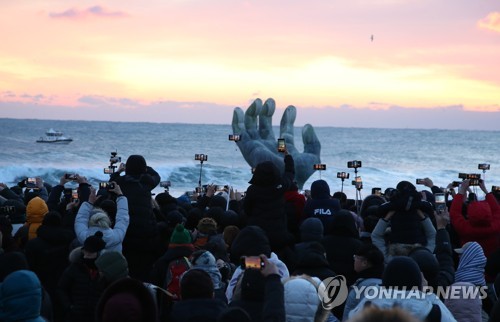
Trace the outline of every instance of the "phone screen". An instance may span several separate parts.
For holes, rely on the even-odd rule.
[[[278,138],[278,151],[281,152],[285,152],[285,140],[280,138],[279,140]]]
[[[77,189],[73,189],[72,192],[72,199],[77,200],[78,198],[78,193]]]
[[[261,258],[256,256],[248,256],[250,257],[245,257],[243,258],[244,262],[244,268],[247,269],[262,269],[263,265]]]

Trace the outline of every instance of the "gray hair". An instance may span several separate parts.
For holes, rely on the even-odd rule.
[[[90,228],[91,226],[103,228],[110,228],[111,226],[111,221],[109,217],[103,209],[95,207],[91,212],[88,224]]]

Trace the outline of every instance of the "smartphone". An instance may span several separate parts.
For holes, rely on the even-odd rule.
[[[478,164],[478,169],[483,170],[483,171],[486,170],[490,170],[490,164],[482,163],[484,164]]]
[[[376,188],[372,188],[372,194],[375,195],[380,196],[382,195],[381,188],[377,187]]]
[[[111,190],[109,189],[114,189],[114,183],[106,182],[100,182],[99,184],[99,188],[102,189]]]
[[[232,141],[236,141],[234,142],[240,141],[240,135],[238,134],[230,134],[229,136],[229,140]]]
[[[453,187],[459,187],[462,182],[458,181],[453,181],[452,184]]]
[[[314,164],[313,167],[314,170],[326,170],[326,164]]]
[[[78,201],[78,190],[76,189],[72,189],[71,196],[73,197],[71,197],[73,202]]]
[[[104,174],[113,174],[114,172],[114,168],[112,167],[107,167],[109,168],[104,168]]]
[[[245,256],[241,257],[241,265],[242,269],[256,269],[260,270],[264,268],[265,264],[261,258],[257,256]]]
[[[77,175],[73,174],[66,173],[65,175],[65,179],[72,180],[76,180],[76,176]]]
[[[278,152],[285,152],[286,147],[285,143],[285,139],[281,138],[280,138],[276,141],[278,141]]]
[[[26,179],[26,188],[30,189],[34,189],[37,188],[37,184],[36,179],[35,177],[30,177]]]
[[[435,193],[434,195],[435,201],[435,205],[436,211],[440,213],[445,210],[446,206],[445,195],[444,193]]]
[[[416,184],[419,185],[426,183],[425,182],[425,180],[423,179],[416,179]]]

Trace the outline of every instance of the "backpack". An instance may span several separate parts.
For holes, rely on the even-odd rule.
[[[171,261],[168,265],[166,275],[165,281],[164,288],[169,296],[169,301],[176,301],[180,300],[180,281],[182,276],[186,271],[190,269],[191,265],[187,257],[181,257]]]

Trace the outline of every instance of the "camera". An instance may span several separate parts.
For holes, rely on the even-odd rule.
[[[16,207],[14,206],[4,206],[0,207],[0,215],[10,215],[15,213],[16,211]]]
[[[343,172],[337,172],[337,178],[344,179],[349,179],[349,173]]]
[[[76,174],[72,174],[66,173],[65,175],[65,179],[70,180],[74,180],[72,181],[76,180]]]
[[[31,189],[37,189],[37,182],[35,177],[30,177],[26,179],[24,183],[26,188]]]
[[[256,256],[242,256],[240,260],[242,270],[249,269],[256,269],[261,270],[265,267],[265,263],[264,262],[260,257]]]
[[[171,181],[161,181],[160,183],[160,187],[168,189],[170,186],[171,188]]]
[[[100,182],[99,184],[99,188],[102,189],[111,190],[115,188],[115,184],[110,182]]]
[[[278,146],[278,152],[285,152],[286,149],[285,140],[286,139],[280,138],[278,140],[277,138]]]
[[[347,167],[350,168],[356,168],[354,169],[362,167],[362,161],[355,160],[353,161],[348,161],[347,163]]]
[[[229,140],[232,141],[236,141],[234,142],[240,141],[241,138],[239,134],[230,134],[229,136]]]
[[[111,165],[112,164],[115,164],[121,162],[121,157],[117,156],[117,152],[111,152],[111,156],[109,161]]]
[[[377,187],[373,187],[375,188],[372,188],[372,195],[382,196],[380,195],[382,195],[381,188]]]
[[[444,193],[436,193],[434,194],[435,200],[435,208],[438,213],[440,213],[444,211],[446,207],[445,198],[445,197]]]
[[[326,164],[314,164],[313,167],[314,170],[326,170]]]
[[[483,164],[478,164],[478,169],[485,171],[486,170],[490,170],[490,164],[482,163]]]
[[[423,179],[416,179],[416,184],[419,185],[426,183],[425,182],[425,180]]]
[[[356,176],[354,180],[352,181],[352,185],[353,185],[357,188],[355,189],[361,190],[363,188],[363,184],[362,179],[360,176]]]
[[[195,160],[197,161],[204,162],[202,161],[207,161],[208,159],[208,155],[204,154],[195,154]]]

